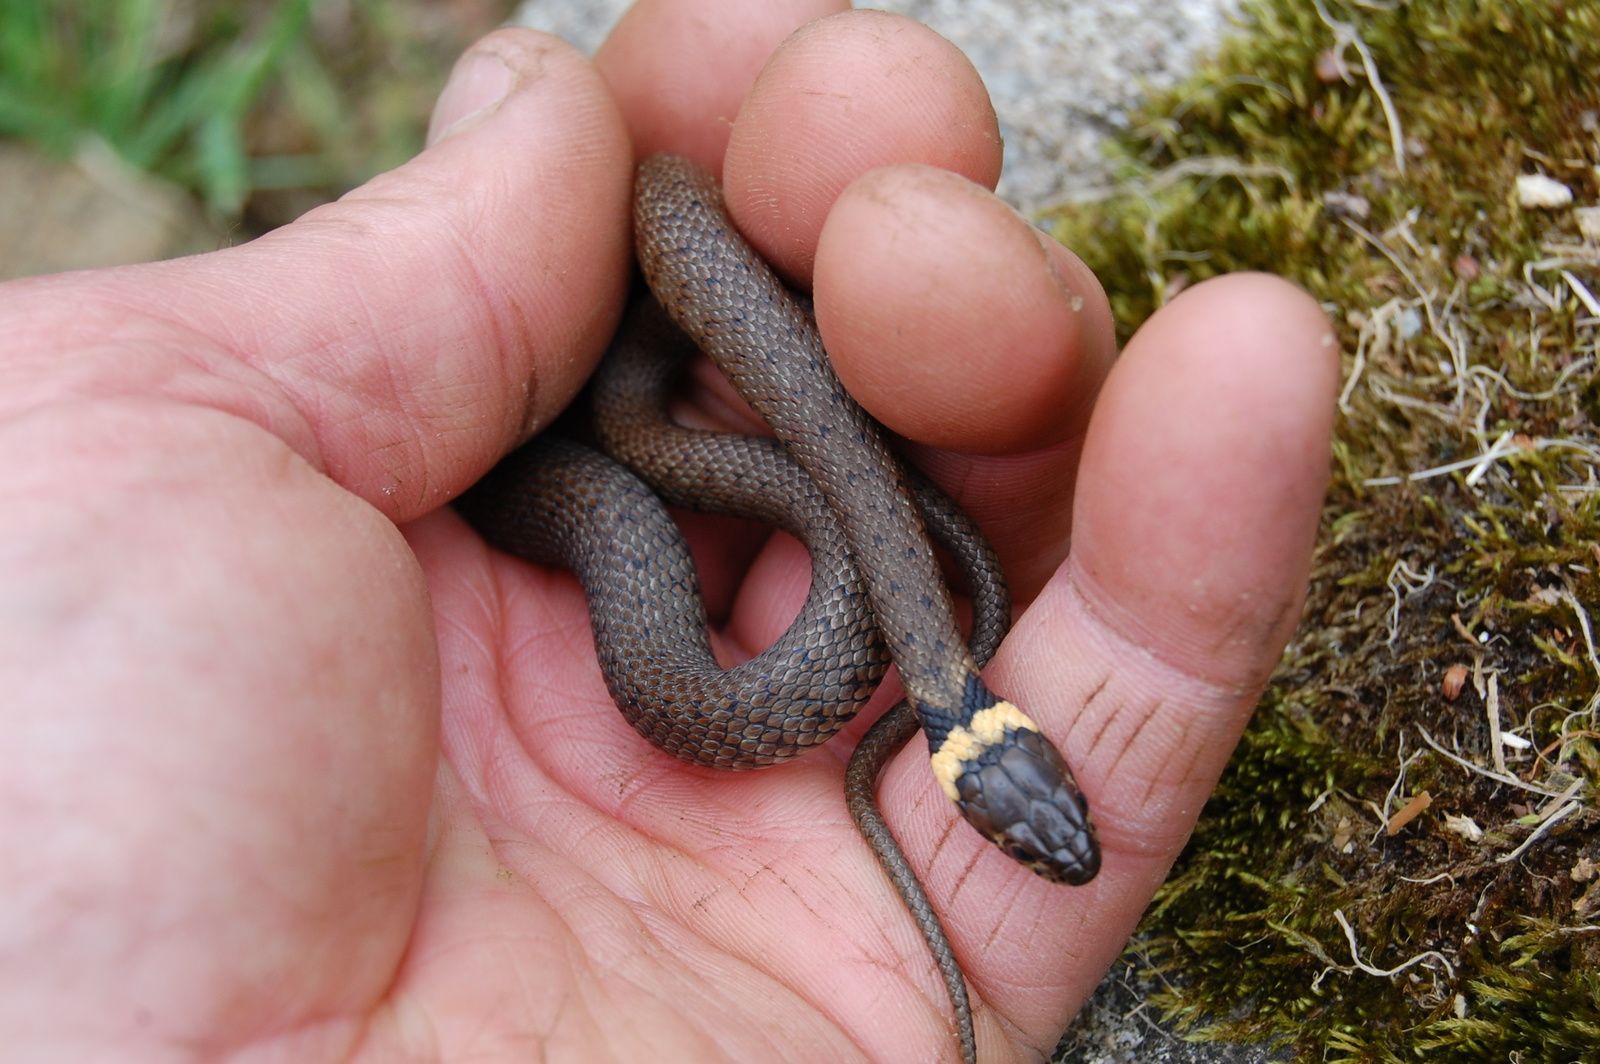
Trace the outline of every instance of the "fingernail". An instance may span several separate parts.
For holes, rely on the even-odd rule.
[[[487,51],[471,51],[464,55],[456,64],[436,104],[430,121],[427,143],[432,144],[494,111],[509,93],[514,81],[512,71],[499,56]]]

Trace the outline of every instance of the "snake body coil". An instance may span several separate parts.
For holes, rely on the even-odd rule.
[[[641,164],[635,190],[635,242],[646,280],[667,315],[724,373],[782,442],[683,430],[667,421],[662,394],[674,357],[652,362],[653,348],[682,354],[686,345],[647,310],[634,310],[596,384],[596,430],[604,445],[675,504],[765,518],[804,540],[813,558],[812,596],[780,641],[750,662],[722,671],[711,656],[703,607],[686,547],[660,502],[644,484],[610,459],[573,443],[538,439],[507,458],[462,500],[462,510],[491,542],[532,559],[571,566],[584,583],[605,679],[621,710],[642,734],[678,758],[722,768],[748,768],[779,761],[829,737],[863,704],[887,666],[878,635],[898,669],[909,700],[869,730],[852,761],[846,786],[852,813],[927,937],[952,994],[965,1059],[975,1055],[964,982],[931,907],[875,807],[873,792],[881,763],[919,726],[927,735],[935,777],[966,819],[1009,855],[1054,882],[1082,883],[1096,875],[1100,858],[1084,804],[1060,755],[1023,711],[990,691],[978,674],[1008,624],[1008,605],[992,552],[958,508],[929,485],[909,480],[873,422],[847,394],[827,360],[811,314],[739,235],[725,213],[715,179],[680,157],[656,156]],[[965,568],[975,601],[974,655],[962,638],[922,517]]]

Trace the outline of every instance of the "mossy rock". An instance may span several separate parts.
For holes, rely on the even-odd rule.
[[[1181,861],[1146,917],[1129,963],[1161,977],[1155,1003],[1190,1039],[1265,1042],[1307,1061],[1600,1060],[1600,635],[1600,375],[1595,371],[1600,304],[1600,0],[1401,0],[1388,4],[1256,0],[1246,5],[1243,32],[1192,82],[1154,99],[1119,144],[1119,183],[1102,199],[1061,209],[1055,232],[1101,275],[1124,335],[1187,284],[1228,271],[1266,270],[1294,279],[1323,303],[1339,330],[1347,372],[1334,446],[1334,472],[1303,623]],[[1570,205],[1535,206],[1517,180],[1535,174],[1569,190]]]

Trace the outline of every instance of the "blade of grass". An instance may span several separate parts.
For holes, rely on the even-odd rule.
[[[0,81],[13,86],[27,85],[44,80],[58,54],[54,47],[47,17],[48,8],[42,0],[12,0],[0,33]]]
[[[249,189],[247,152],[242,138],[240,124],[234,115],[218,113],[207,117],[197,131],[195,141],[195,163],[200,182],[205,191],[208,205],[213,209],[225,213],[233,213],[241,207]]]
[[[103,54],[97,57],[98,68],[93,76],[97,87],[91,123],[112,143],[121,143],[147,107],[158,84],[160,61],[156,51],[161,25],[171,16],[171,4],[162,0],[120,0],[100,7],[109,9],[110,21],[113,28]]]
[[[213,56],[185,74],[169,92],[151,102],[150,112],[138,135],[124,146],[124,154],[136,165],[149,168],[174,149],[186,134],[200,135],[201,128],[217,119],[240,124],[283,51],[304,32],[310,10],[309,0],[291,0],[281,6],[259,41],[238,44]],[[212,202],[209,174],[224,185],[229,179],[225,175],[244,164],[224,160],[225,143],[242,144],[240,137],[223,139],[213,130],[195,163],[195,173]]]

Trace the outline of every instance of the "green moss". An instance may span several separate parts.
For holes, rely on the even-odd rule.
[[[1190,83],[1153,101],[1120,146],[1118,193],[1056,216],[1057,234],[1101,275],[1125,336],[1183,285],[1225,272],[1260,268],[1301,283],[1330,310],[1346,352],[1347,383],[1333,451],[1333,480],[1304,622],[1180,864],[1148,914],[1130,964],[1161,973],[1159,1005],[1194,1038],[1263,1040],[1315,1060],[1574,1060],[1600,1046],[1600,726],[1592,627],[1600,624],[1600,386],[1595,366],[1597,322],[1560,270],[1600,294],[1600,250],[1582,243],[1575,211],[1519,207],[1516,177],[1542,173],[1569,186],[1578,205],[1600,203],[1600,0],[1428,0],[1368,5],[1259,0],[1248,5],[1245,31]],[[1491,702],[1516,745],[1502,746],[1510,784],[1492,778]],[[1390,837],[1386,819],[1425,791],[1432,805]],[[1452,665],[1466,671],[1466,687],[1452,700],[1443,689]],[[1333,76],[1330,49],[1344,55],[1350,79]],[[1348,923],[1366,972],[1354,960],[1340,916]],[[1429,738],[1477,771],[1433,750]],[[1341,51],[1333,23],[1349,28]]]

